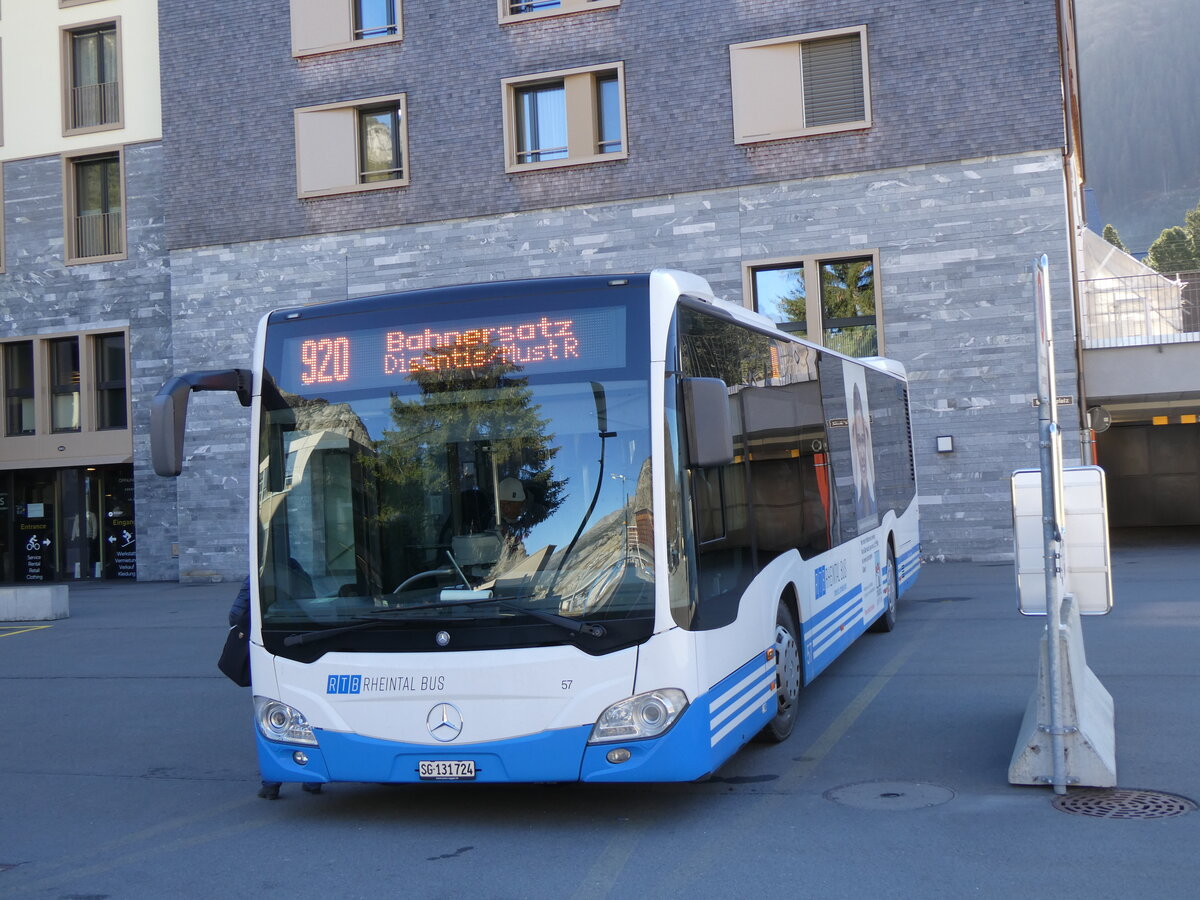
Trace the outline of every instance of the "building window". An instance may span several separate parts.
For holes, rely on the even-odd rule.
[[[354,26],[353,37],[357,40],[396,35],[398,29],[398,22],[396,14],[396,6],[394,0],[354,0]]]
[[[75,432],[80,430],[80,386],[79,343],[76,337],[48,341],[50,372],[51,412],[51,431],[56,432]]]
[[[360,183],[366,184],[403,179],[403,162],[401,150],[401,113],[398,105],[391,104],[383,107],[358,110],[359,131]]]
[[[5,344],[4,351],[5,395],[6,399],[5,433],[9,436],[34,434],[36,430],[34,380],[33,344],[30,340]]]
[[[0,342],[0,396],[4,397],[4,427],[0,434],[0,469],[28,470],[47,466],[49,460],[58,467],[128,464],[134,456],[129,407],[128,336],[125,330],[115,331],[110,327],[104,330],[36,336]]]
[[[610,74],[596,78],[598,126],[599,135],[598,152],[602,154],[619,153],[623,150],[623,121],[621,97],[619,80],[615,74]]]
[[[64,83],[66,90],[64,101],[64,129],[67,134],[116,128],[121,126],[120,44],[117,21],[110,21],[81,28],[64,30]]]
[[[122,154],[118,151],[65,159],[67,234],[67,263],[101,261],[124,257],[124,219]]]
[[[779,324],[782,329],[796,333],[814,342],[854,357],[873,356],[882,354],[882,346],[876,277],[877,267],[875,254],[833,258],[815,257],[750,265],[746,270],[747,292],[752,299],[755,309]]]
[[[2,76],[3,70],[3,55],[0,51],[0,146],[4,145],[4,121],[3,98],[4,93]],[[3,260],[2,256],[3,244],[3,235],[2,230],[4,217],[0,215],[0,272],[3,272]],[[0,209],[2,209],[2,183],[0,183]]]
[[[750,143],[869,127],[871,123],[866,26],[730,45],[735,143]]]
[[[618,63],[507,79],[503,81],[505,110],[506,170],[510,172],[627,158],[622,64]]]
[[[5,268],[6,256],[5,227],[4,222],[6,217],[3,213],[4,207],[4,184],[3,171],[4,167],[0,163],[0,274],[4,274],[6,270]],[[2,105],[0,105],[0,123],[2,123]],[[2,134],[0,134],[0,146],[2,146]]]
[[[407,153],[405,95],[400,94],[357,101],[302,108],[295,111],[298,195],[303,198],[408,185],[409,176]]]
[[[562,15],[588,11],[600,8],[618,6],[621,0],[498,0],[500,22],[507,22]]]
[[[564,159],[568,156],[565,88],[562,81],[517,89],[515,93],[517,135],[516,160],[518,164]]]
[[[123,334],[105,334],[94,337],[94,350],[96,371],[95,390],[98,430],[124,429],[128,427],[125,339]]]
[[[294,57],[351,49],[373,44],[395,42],[402,39],[402,0],[290,0],[292,51]]]

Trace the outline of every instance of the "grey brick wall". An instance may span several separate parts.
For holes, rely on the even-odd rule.
[[[178,248],[534,210],[568,204],[612,201],[1046,149],[1063,144],[1054,0],[993,0],[987,4],[950,0],[729,2],[722,0],[626,0],[618,7],[500,27],[493,0],[454,3],[404,0],[404,41],[299,60],[290,57],[289,0],[235,4],[219,0],[160,4],[169,247]],[[728,44],[862,24],[868,26],[874,125],[866,131],[742,146],[733,144]],[[624,60],[625,64],[629,160],[511,176],[503,172],[501,77]],[[411,184],[405,188],[298,201],[292,111],[298,107],[401,92],[407,92]]]
[[[176,532],[175,483],[154,476],[148,469],[148,431],[149,399],[172,370],[170,282],[164,240],[162,145],[156,142],[125,147],[125,177],[128,260],[64,266],[63,181],[61,160],[57,155],[3,163],[6,273],[0,276],[0,338],[110,327],[128,327],[135,455],[135,497],[138,507],[139,578],[153,580],[177,577],[172,562],[141,555],[143,547],[161,548]]]
[[[1006,559],[1011,553],[1010,472],[1038,462],[1030,262],[1043,252],[1050,256],[1059,346],[1059,394],[1074,394],[1063,181],[1057,153],[1035,153],[711,191],[654,195],[631,201],[563,206],[505,215],[172,251],[171,264],[175,312],[175,363],[180,371],[248,363],[258,317],[272,307],[462,282],[562,274],[642,271],[661,265],[688,269],[708,277],[719,295],[740,299],[742,261],[877,249],[887,352],[904,363],[910,374],[925,553],[940,558]],[[246,568],[246,506],[251,485],[246,432],[248,417],[231,395],[195,394],[189,419],[187,467],[179,485],[178,539],[182,573],[216,571],[235,579]],[[955,454],[938,456],[934,439],[943,433],[955,436]],[[165,543],[155,553],[154,573],[169,565]],[[1075,435],[1067,434],[1067,458],[1077,457]],[[154,515],[172,515],[165,502]]]

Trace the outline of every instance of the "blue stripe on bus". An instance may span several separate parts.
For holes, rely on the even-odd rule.
[[[716,695],[708,704],[710,715],[710,746],[715,746],[735,732],[743,721],[754,714],[754,708],[775,698],[775,663],[764,654],[740,669],[715,688],[706,696],[710,696],[732,680],[734,685]]]
[[[861,597],[863,589],[861,584],[857,584],[852,587],[802,623],[803,627],[807,630],[817,627],[826,619],[838,615],[847,603]]]
[[[899,591],[902,594],[912,587],[918,576],[921,567],[920,550],[921,545],[917,544],[897,559],[897,570]]]
[[[810,639],[805,639],[805,684],[809,683],[821,672],[837,659],[844,650],[859,636],[866,630],[866,624],[862,618],[860,605],[853,616],[849,617],[844,630],[839,630],[819,649],[815,647]]]

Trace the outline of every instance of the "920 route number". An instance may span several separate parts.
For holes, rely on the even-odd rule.
[[[475,762],[471,760],[436,760],[432,761],[418,761],[418,774],[421,779],[448,780],[457,780],[472,779],[476,778]]]

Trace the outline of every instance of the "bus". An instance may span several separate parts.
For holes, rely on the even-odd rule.
[[[755,736],[781,742],[794,730],[800,691],[866,630],[891,631],[899,598],[915,580],[920,564],[915,478],[906,382],[899,363],[850,358],[782,331],[768,318],[717,297],[702,277],[666,269],[643,274],[532,279],[394,293],[271,311],[259,323],[253,368],[191,373],[171,378],[152,402],[152,459],[159,475],[180,473],[188,396],[195,390],[230,390],[251,408],[251,672],[258,759],[265,782],[432,782],[660,782],[704,779]]]

